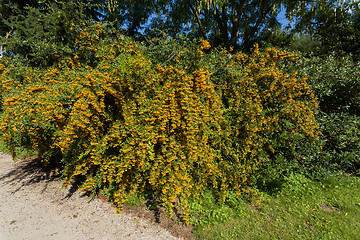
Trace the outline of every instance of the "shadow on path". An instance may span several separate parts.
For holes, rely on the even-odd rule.
[[[0,170],[0,185],[14,185],[19,186],[11,192],[13,194],[21,190],[26,187],[30,186],[34,186],[41,182],[46,184],[42,184],[43,188],[40,193],[44,193],[47,189],[49,183],[55,181],[62,181],[61,176],[58,168],[53,168],[45,167],[41,159],[37,158],[28,158],[19,160],[16,162],[9,161],[2,152],[0,156],[0,161],[4,160],[6,162],[1,165],[9,165],[11,166],[1,169]],[[78,189],[78,185],[71,185],[65,198],[70,198]],[[83,194],[85,197],[86,193]]]

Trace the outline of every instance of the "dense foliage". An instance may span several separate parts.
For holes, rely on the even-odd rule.
[[[302,157],[298,149],[303,141],[313,145],[319,135],[314,116],[316,102],[305,79],[283,73],[276,67],[278,62],[285,59],[297,60],[293,55],[272,49],[261,52],[256,45],[251,55],[239,54],[231,56],[225,50],[205,57],[203,52],[211,46],[204,40],[189,50],[191,59],[183,59],[181,51],[174,57],[179,66],[152,64],[135,43],[123,37],[98,37],[107,34],[100,25],[81,26],[72,30],[78,50],[74,57],[63,56],[51,67],[40,69],[33,68],[8,58],[1,59],[1,91],[4,108],[1,117],[1,138],[15,155],[17,147],[33,148],[48,164],[62,164],[67,182],[78,179],[82,180],[84,189],[93,190],[103,189],[107,196],[120,206],[130,196],[139,192],[153,195],[155,199],[166,206],[170,213],[178,198],[180,207],[186,210],[188,197],[195,197],[205,188],[213,189],[220,200],[224,200],[229,192],[239,194],[256,181],[258,172],[272,170],[281,162],[295,162],[298,169],[303,167]],[[182,62],[187,60],[193,63],[190,69]],[[282,167],[287,167],[285,163],[280,163]],[[284,172],[292,170],[288,167]]]
[[[360,115],[360,66],[358,62],[352,60],[352,56],[341,57],[331,54],[325,57],[316,57],[305,58],[297,62],[295,68],[299,71],[300,75],[308,78],[313,91],[319,100],[320,111],[317,117],[321,127],[323,143],[323,149],[318,157],[324,167],[328,169],[335,169],[355,173],[360,170],[360,144],[359,140],[360,136],[359,125]]]
[[[33,2],[26,6],[20,1],[11,1],[0,7],[3,18],[0,27],[0,51],[5,56],[0,59],[0,139],[15,158],[20,148],[32,151],[46,164],[61,167],[66,184],[80,183],[83,189],[94,192],[101,191],[120,207],[126,200],[140,195],[165,206],[170,216],[175,207],[182,210],[184,220],[196,224],[207,221],[201,218],[198,223],[187,214],[198,207],[196,202],[207,196],[215,202],[235,203],[241,194],[282,185],[290,180],[301,184],[308,181],[306,177],[323,175],[338,170],[359,174],[360,70],[358,48],[358,5],[345,1],[343,5],[321,1],[291,1],[178,1],[172,9],[166,7],[174,2],[160,1],[165,4],[157,8],[150,2],[137,1],[123,2],[113,0],[108,2],[96,1]],[[280,29],[276,17],[282,5],[288,14],[293,10],[298,18],[294,35]],[[144,22],[148,29],[140,34]],[[178,24],[189,18],[189,24]],[[240,45],[247,51],[241,52]]]
[[[72,1],[66,0],[60,1],[34,0],[28,1],[14,0],[8,1],[0,0],[0,37],[5,37],[16,33],[23,26],[18,26],[14,21],[18,23],[28,17],[36,24],[40,19],[39,31],[42,32],[41,25],[49,26],[46,22],[57,24],[60,20],[54,18],[59,11],[63,12],[60,16],[81,19],[85,17],[94,21],[108,21],[115,25],[117,30],[124,29],[129,36],[136,37],[143,35],[152,36],[154,32],[159,30],[174,38],[185,36],[192,39],[201,38],[208,40],[212,46],[223,46],[228,48],[232,47],[236,49],[249,50],[253,44],[259,42],[284,24],[279,19],[286,16],[296,28],[297,32],[301,31],[310,34],[324,42],[323,50],[330,46],[332,50],[340,47],[346,52],[357,51],[359,43],[357,39],[359,32],[358,26],[359,16],[359,9],[358,2],[353,0],[338,0],[334,1],[312,0],[273,0],[269,1],[257,0],[242,0],[238,1],[222,0],[190,0],[168,1],[164,0],[152,1],[137,0],[127,1],[112,0],[108,1],[96,0],[85,1],[81,0]],[[42,14],[47,14],[49,18],[37,18],[33,16],[35,10]],[[51,28],[45,31],[51,33]]]
[[[86,11],[86,5],[80,2],[74,2],[71,1],[63,3],[40,4],[37,8],[30,5],[22,8],[14,3],[9,6],[7,11],[14,12],[4,20],[2,26],[7,29],[8,33],[0,39],[0,44],[5,54],[15,57],[21,58],[21,61],[27,61],[30,66],[41,68],[51,66],[61,57],[68,56],[74,56],[78,46],[75,42],[75,36],[73,32],[75,25],[78,29],[82,23],[91,22],[89,14]]]

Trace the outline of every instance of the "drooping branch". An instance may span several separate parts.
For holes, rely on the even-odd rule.
[[[207,39],[206,33],[203,25],[200,18],[200,14],[197,9],[193,6],[189,0],[187,2],[187,3],[189,6],[191,10],[195,16],[196,21],[198,24],[201,34],[204,39]]]

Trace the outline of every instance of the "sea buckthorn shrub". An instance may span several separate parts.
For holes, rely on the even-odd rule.
[[[0,115],[3,111],[3,96],[4,88],[2,83],[0,86]],[[1,63],[0,64],[0,73],[2,74],[5,68],[5,65]],[[4,60],[3,61],[4,63]]]
[[[200,40],[200,47],[195,51],[191,49],[192,43],[159,38],[147,42],[145,51],[149,56],[160,64],[171,64],[186,71],[191,67],[200,65],[207,69],[212,75],[211,80],[220,96],[223,107],[223,115],[226,119],[226,123],[223,128],[227,135],[223,135],[222,146],[220,150],[224,161],[228,161],[233,167],[230,176],[243,172],[255,178],[266,175],[268,179],[275,179],[294,171],[314,171],[320,168],[318,159],[314,152],[318,153],[322,149],[318,140],[319,128],[316,123],[314,114],[317,108],[317,100],[309,87],[306,79],[295,74],[287,74],[282,71],[282,64],[295,64],[298,60],[297,56],[285,51],[281,51],[271,48],[261,52],[257,45],[252,54],[248,55],[241,53],[236,54],[222,49],[210,49],[206,41]],[[231,189],[238,189],[235,185]],[[202,54],[197,52],[202,49]],[[179,54],[179,59],[175,56]],[[248,145],[251,141],[253,145]]]
[[[317,101],[311,90],[306,78],[299,78],[296,73],[286,74],[280,70],[281,62],[298,61],[297,57],[285,51],[279,51],[271,47],[261,52],[256,44],[252,53],[248,55],[242,53],[232,54],[226,51],[221,51],[217,56],[211,60],[213,64],[213,81],[221,92],[221,96],[224,107],[224,116],[227,122],[229,134],[224,144],[230,149],[227,157],[253,171],[252,177],[260,181],[280,179],[285,175],[295,171],[308,171],[318,164],[316,159],[309,157],[311,152],[320,150],[318,143],[319,128],[316,122],[315,115],[317,107]]]
[[[171,66],[152,65],[150,61],[143,57],[136,44],[127,40],[110,38],[103,40],[93,41],[92,36],[97,27],[86,30],[79,30],[79,38],[86,38],[80,42],[86,45],[72,58],[64,58],[52,67],[41,69],[28,68],[20,82],[12,77],[14,69],[11,65],[2,67],[1,86],[6,89],[4,97],[4,111],[1,117],[1,138],[14,154],[16,147],[34,148],[45,161],[51,164],[60,161],[64,168],[63,172],[66,184],[80,178],[83,182],[82,187],[87,190],[103,189],[105,194],[120,207],[127,197],[138,192],[149,192],[171,212],[176,201],[186,211],[186,198],[197,195],[205,186],[217,189],[219,193],[228,191],[227,183],[229,178],[233,178],[242,183],[243,175],[229,176],[224,171],[228,166],[221,159],[220,151],[223,119],[220,99],[210,80],[211,74],[205,69],[200,67],[188,73]],[[98,62],[92,66],[87,65],[89,59],[95,58]],[[87,54],[93,54],[90,58]]]
[[[83,23],[80,28],[70,27],[70,31],[73,31],[75,38],[74,43],[78,52],[74,57],[68,58],[66,54],[62,55],[59,51],[54,53],[59,61],[51,67],[35,68],[30,62],[25,64],[21,56],[7,57],[1,58],[1,85],[0,90],[1,95],[6,95],[6,101],[2,100],[2,105],[14,107],[6,110],[1,127],[7,127],[3,135],[7,146],[15,158],[16,147],[32,149],[36,150],[41,157],[47,158],[59,159],[59,150],[53,147],[52,138],[52,133],[64,125],[63,121],[68,117],[67,113],[74,99],[71,99],[74,93],[71,88],[71,73],[81,66],[85,66],[90,62],[94,63],[94,47],[98,46],[100,38],[103,34],[104,30],[99,24],[90,26]],[[78,86],[77,91],[81,91],[81,86]],[[63,109],[56,108],[62,105]],[[61,74],[66,70],[66,74]]]
[[[160,64],[150,61],[137,44],[124,36],[112,37],[99,25],[84,25],[73,28],[78,51],[71,57],[62,57],[51,67],[39,69],[23,66],[18,62],[12,65],[12,59],[0,60],[1,73],[0,77],[4,110],[0,116],[1,139],[15,155],[17,147],[33,148],[47,164],[62,164],[66,184],[79,180],[84,190],[95,191],[102,189],[107,197],[120,207],[130,196],[140,193],[149,194],[157,201],[163,204],[171,215],[174,206],[179,205],[184,211],[184,221],[189,221],[187,204],[188,198],[196,198],[205,188],[213,191],[219,200],[225,201],[230,191],[232,196],[246,192],[260,173],[275,169],[291,170],[287,165],[302,165],[301,156],[297,153],[302,143],[311,144],[317,139],[318,131],[314,117],[316,101],[304,79],[282,73],[276,66],[277,62],[295,57],[271,48],[262,52],[256,47],[251,55],[240,54],[230,55],[226,51],[204,54],[210,47],[207,41],[201,41],[183,51],[177,52],[170,64]],[[21,66],[20,77],[15,76]],[[188,60],[193,63],[187,68]]]

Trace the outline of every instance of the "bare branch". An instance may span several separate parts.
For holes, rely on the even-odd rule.
[[[203,38],[206,39],[207,39],[205,31],[203,26],[199,15],[200,15],[196,8],[192,5],[190,1],[188,0],[187,2],[190,8],[195,16],[196,20],[198,24]]]

